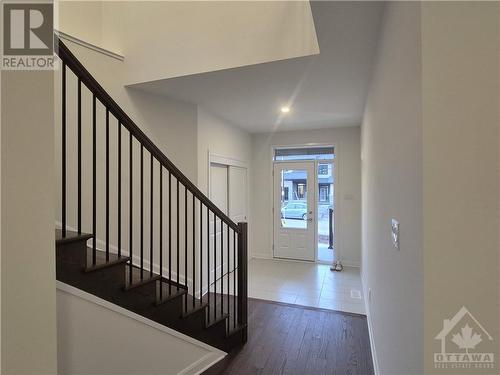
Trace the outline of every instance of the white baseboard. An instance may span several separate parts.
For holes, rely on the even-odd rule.
[[[347,261],[340,259],[342,260],[340,260],[343,266],[349,267],[360,268],[360,263],[358,262]]]
[[[269,253],[253,253],[250,255],[250,259],[256,259],[277,260],[283,260],[288,261],[305,262],[301,260],[296,260],[280,258],[275,258]],[[347,261],[341,259],[342,264],[347,267],[351,267],[360,268],[360,264],[359,262]]]
[[[272,255],[264,253],[252,253],[250,257],[250,259],[254,259],[252,258],[259,259],[273,259]]]
[[[361,276],[362,286],[364,296],[366,316],[367,316],[367,323],[368,327],[370,344],[372,357],[374,372],[375,375],[380,375],[377,352],[374,339],[373,328],[370,310],[368,295],[368,290],[365,279],[362,272]]]

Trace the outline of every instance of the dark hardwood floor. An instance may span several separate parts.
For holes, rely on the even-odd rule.
[[[312,308],[254,299],[249,299],[249,323],[247,344],[239,350],[234,351],[223,360],[203,373],[206,375],[223,374],[319,374],[372,375],[373,369],[366,316]]]

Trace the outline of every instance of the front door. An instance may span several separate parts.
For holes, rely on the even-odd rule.
[[[306,161],[302,162],[274,162],[274,204],[273,208],[274,224],[274,257],[281,258],[315,261],[315,227],[314,186],[315,180],[314,161]]]

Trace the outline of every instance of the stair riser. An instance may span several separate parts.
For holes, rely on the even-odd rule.
[[[86,241],[81,241],[79,242],[71,242],[73,243],[60,244],[56,246],[56,259],[57,263],[63,263],[68,265],[72,265],[79,266],[80,270],[86,266],[86,254],[87,248]]]
[[[181,331],[186,334],[191,335],[200,331],[204,329],[205,321],[205,308],[197,311],[185,318],[181,318],[177,323],[177,329]]]
[[[166,303],[157,306],[147,314],[150,319],[174,329],[174,328],[181,318],[180,317],[182,310],[182,297],[178,297],[172,299]]]

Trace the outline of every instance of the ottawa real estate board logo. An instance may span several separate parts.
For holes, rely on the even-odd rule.
[[[50,70],[54,68],[53,25],[53,3],[23,3],[19,2],[13,3],[3,2],[3,42],[2,69],[9,70]]]
[[[434,353],[434,364],[435,368],[459,369],[490,369],[494,368],[493,338],[479,322],[469,311],[467,308],[463,307],[450,319],[444,319],[442,329],[434,339],[440,341],[441,351]]]

